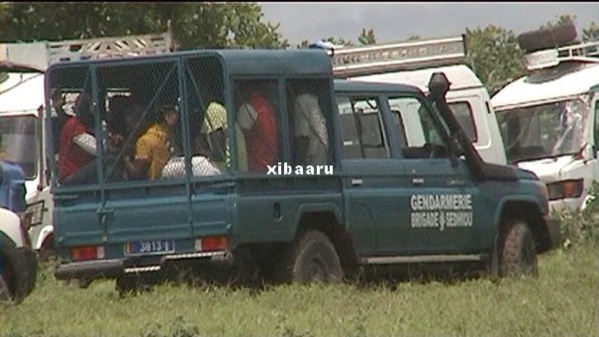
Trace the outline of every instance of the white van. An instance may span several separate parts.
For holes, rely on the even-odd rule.
[[[27,210],[25,218],[33,249],[42,254],[51,253],[53,245],[53,226],[51,216],[53,209],[53,202],[49,185],[46,179],[45,147],[43,140],[46,129],[42,113],[45,102],[45,70],[53,63],[92,59],[157,54],[172,52],[174,44],[170,28],[166,33],[63,41],[22,43],[8,43],[0,44],[0,132],[3,136],[3,148],[10,160],[18,163],[25,172]],[[65,113],[70,113],[71,97],[66,97]]]
[[[526,55],[526,63],[530,74],[511,83],[498,92],[492,99],[503,137],[508,161],[513,164],[536,173],[548,186],[550,206],[553,210],[565,210],[575,211],[584,209],[589,199],[589,191],[593,183],[597,181],[599,176],[599,164],[597,158],[599,151],[599,52],[599,41],[578,44],[532,52]]]
[[[423,92],[428,93],[428,82],[434,72],[444,72],[452,84],[447,95],[447,101],[468,136],[484,161],[503,165],[507,163],[503,143],[488,91],[478,77],[465,63],[466,52],[464,43],[465,36],[452,38],[374,45],[364,47],[335,49],[332,56],[333,71],[336,76],[353,80],[402,84],[409,84],[419,87]]]

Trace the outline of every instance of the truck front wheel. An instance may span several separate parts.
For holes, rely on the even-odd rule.
[[[313,230],[308,230],[291,249],[290,254],[282,266],[281,274],[283,281],[300,283],[321,282],[334,282],[343,279],[343,272],[338,255],[333,245],[326,235],[319,231]]]
[[[511,220],[502,228],[500,244],[498,251],[499,256],[499,275],[502,277],[511,276],[526,275],[536,277],[538,276],[538,266],[535,242],[532,232],[526,222],[519,220]]]

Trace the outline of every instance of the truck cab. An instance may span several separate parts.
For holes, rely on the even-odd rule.
[[[49,161],[54,202],[55,244],[61,261],[54,274],[59,280],[78,279],[86,283],[98,278],[116,279],[117,289],[126,291],[134,278],[167,270],[170,265],[186,262],[228,262],[248,274],[259,273],[283,282],[337,281],[359,268],[376,265],[434,262],[479,262],[492,267],[498,275],[536,274],[537,255],[556,247],[560,241],[558,221],[548,215],[547,190],[534,174],[515,168],[483,162],[444,99],[450,84],[444,74],[436,74],[428,96],[415,86],[334,80],[330,57],[321,50],[198,50],[148,57],[55,64],[47,71],[46,97],[56,88],[79,96],[78,117],[70,122],[79,129],[61,145],[46,137],[49,154],[57,147],[62,161]],[[82,132],[94,137],[95,152],[84,153],[78,137]],[[125,106],[111,104],[116,96]],[[75,170],[66,163],[79,163]],[[68,151],[79,145],[77,152]]]
[[[451,109],[482,158],[488,162],[503,165],[507,164],[503,143],[489,94],[481,81],[466,63],[466,51],[465,36],[406,42],[377,44],[360,47],[333,47],[332,53],[333,72],[337,78],[361,81],[385,83],[408,84],[416,86],[428,94],[428,82],[434,73],[443,72],[452,84],[446,98]]]
[[[599,87],[599,41],[591,41],[584,43],[571,42],[567,45],[555,48],[551,47],[530,52],[526,56],[526,63],[529,73],[525,76],[509,84],[497,93],[492,99],[497,115],[505,145],[507,157],[510,164],[535,172],[548,186],[551,210],[576,212],[584,209],[590,199],[593,186],[599,178],[598,146],[599,138],[599,107],[597,94]]]

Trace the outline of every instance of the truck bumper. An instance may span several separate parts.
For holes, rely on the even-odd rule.
[[[151,263],[139,263],[140,259],[136,259],[137,263],[132,262],[135,260],[129,258],[125,258],[101,260],[65,263],[57,266],[54,272],[55,278],[59,280],[72,280],[74,279],[89,282],[96,279],[114,279],[126,274],[154,272],[158,272],[162,270],[169,261],[186,260],[193,260],[208,259],[215,262],[229,262],[227,253],[221,250],[217,252],[196,253],[190,254],[166,255],[161,257],[158,263],[154,258]]]
[[[544,220],[547,227],[548,237],[548,243],[543,251],[547,251],[558,247],[562,243],[561,226],[561,221],[557,216],[553,215],[545,215]]]

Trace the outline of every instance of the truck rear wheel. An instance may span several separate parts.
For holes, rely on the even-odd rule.
[[[7,283],[4,279],[3,275],[0,274],[0,304],[8,304],[12,303],[12,297],[10,293],[10,290]]]
[[[281,275],[282,280],[286,282],[306,283],[315,282],[335,282],[343,279],[343,272],[339,258],[333,245],[326,235],[319,231],[309,229],[291,250],[290,254],[282,266]]]
[[[498,264],[500,277],[526,275],[536,277],[538,276],[538,263],[534,237],[527,223],[521,220],[510,220],[503,229],[501,235],[500,246],[498,251],[499,257]]]

